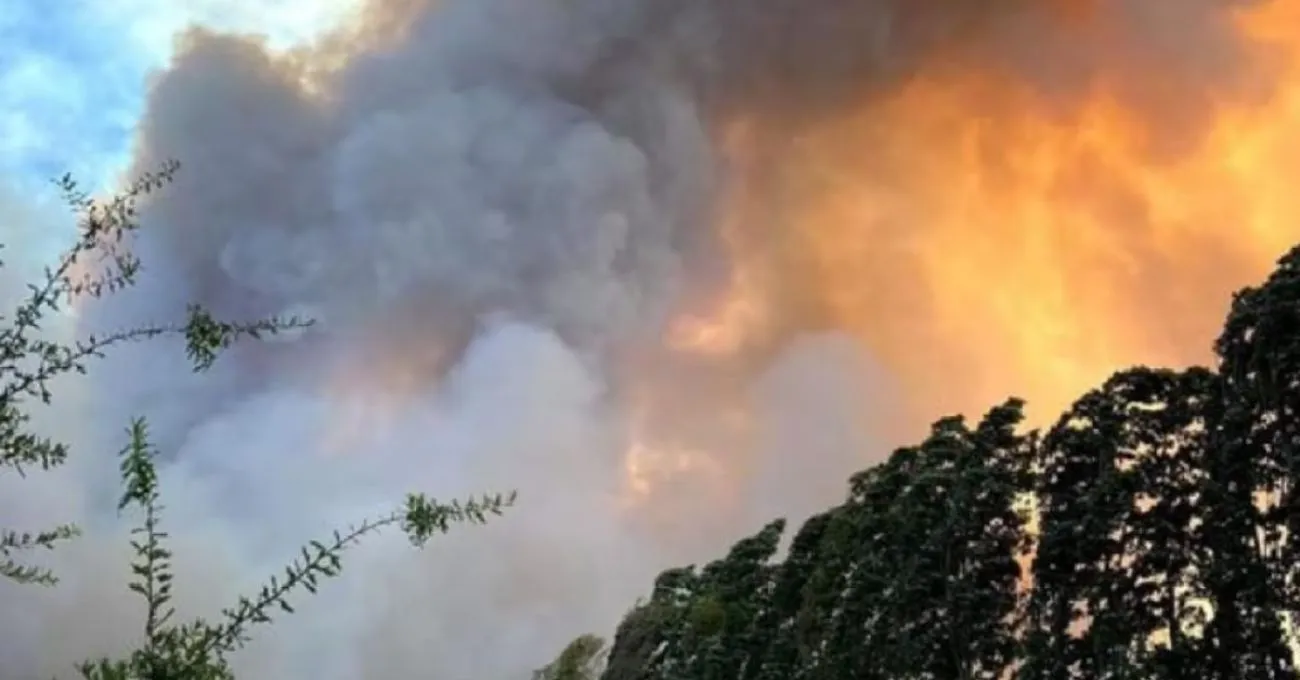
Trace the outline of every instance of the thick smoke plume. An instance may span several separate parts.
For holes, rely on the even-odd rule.
[[[373,3],[355,22],[308,49],[275,55],[253,38],[191,31],[171,66],[153,81],[138,140],[136,170],[181,160],[178,181],[148,204],[138,248],[148,268],[138,289],[79,311],[82,331],[177,318],[193,300],[228,318],[305,313],[319,324],[294,338],[234,348],[209,375],[190,375],[178,347],[151,343],[119,352],[87,383],[71,386],[83,412],[57,422],[78,422],[79,457],[71,468],[0,492],[5,518],[83,522],[90,536],[53,557],[65,584],[48,592],[0,587],[0,667],[5,677],[47,677],[81,658],[128,645],[139,612],[126,589],[124,526],[111,512],[114,451],[129,415],[147,415],[167,460],[164,483],[188,613],[211,613],[290,557],[297,543],[347,521],[385,510],[407,489],[447,495],[517,487],[520,509],[486,529],[461,531],[417,554],[392,535],[355,552],[345,577],[264,634],[237,662],[251,677],[521,679],[578,632],[608,631],[660,568],[704,557],[772,516],[805,513],[836,501],[841,481],[898,437],[896,387],[919,374],[890,355],[926,308],[901,245],[927,235],[926,223],[901,221],[875,230],[855,272],[898,293],[862,296],[871,334],[828,306],[827,278],[797,215],[810,201],[796,174],[817,163],[797,142],[866,115],[927,75],[974,69],[1017,83],[1039,103],[1069,111],[1104,81],[1139,118],[1170,114],[1160,141],[1172,151],[1206,125],[1205,100],[1247,96],[1269,82],[1242,44],[1222,1],[720,0],[407,0]],[[720,359],[674,350],[662,341],[673,319],[722,295],[728,278],[746,262],[759,269],[776,327],[754,348]],[[740,248],[723,237],[726,188],[742,175],[759,198],[740,209]],[[724,132],[742,119],[750,128],[747,167],[724,149]],[[900,148],[882,141],[867,174],[883,188]],[[877,121],[905,127],[909,121],[891,112]],[[954,371],[952,384],[977,380]]]

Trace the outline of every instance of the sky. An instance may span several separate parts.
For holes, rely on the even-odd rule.
[[[361,3],[357,0],[0,0],[0,232],[8,242],[59,223],[50,180],[69,171],[89,189],[109,188],[129,159],[135,124],[143,107],[150,73],[167,65],[176,35],[192,24],[220,30],[262,34],[273,46],[286,47],[306,40],[335,24]]]

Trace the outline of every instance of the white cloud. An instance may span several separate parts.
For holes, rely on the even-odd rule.
[[[105,186],[127,161],[135,121],[141,111],[148,73],[165,66],[170,59],[176,35],[191,26],[264,35],[270,44],[281,49],[309,40],[336,25],[362,4],[359,0],[110,0],[76,0],[61,12],[42,11],[43,0],[8,0],[0,4],[0,175],[27,189],[35,189],[52,176],[70,171],[92,185]]]
[[[18,104],[6,106],[0,117],[0,157],[13,158],[38,154],[41,150],[55,145],[55,127],[49,117],[35,114],[54,114],[54,118],[67,118],[57,114],[84,110],[83,92],[80,88],[68,86],[78,79],[69,64],[44,54],[27,54],[10,68],[0,73],[0,91],[19,99]]]
[[[0,182],[44,202],[52,197],[48,180],[69,171],[91,189],[107,187],[128,163],[135,123],[143,107],[146,79],[151,71],[167,66],[177,34],[194,25],[220,30],[263,34],[272,46],[284,48],[309,40],[341,22],[362,4],[359,0],[75,0],[54,13],[41,0],[5,0],[0,3]],[[55,251],[56,238],[33,252]],[[6,216],[10,229],[14,228],[12,215]]]
[[[307,41],[338,24],[362,5],[361,0],[193,0],[186,2],[171,0],[83,0],[87,12],[96,17],[95,22],[120,27],[124,38],[130,41],[139,54],[146,55],[156,64],[164,62],[170,57],[173,39],[176,33],[193,24],[227,32],[254,33],[266,36],[272,47],[283,48]]]

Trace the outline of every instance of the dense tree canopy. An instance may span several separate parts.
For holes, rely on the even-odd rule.
[[[845,502],[806,520],[778,560],[779,520],[737,543],[725,558],[704,567],[675,568],[660,575],[650,599],[629,613],[617,631],[602,676],[603,680],[774,680],[1162,678],[1298,678],[1287,640],[1300,606],[1300,418],[1300,252],[1299,248],[1286,255],[1267,282],[1236,294],[1216,350],[1218,366],[1176,370],[1139,367],[1123,370],[1080,398],[1045,432],[1025,432],[1018,400],[1007,401],[972,426],[958,416],[938,420],[925,440],[852,477]]]

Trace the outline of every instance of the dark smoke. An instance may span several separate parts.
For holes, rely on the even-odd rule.
[[[186,612],[210,612],[289,557],[298,540],[375,511],[413,487],[451,496],[493,488],[520,488],[522,508],[493,527],[456,534],[415,556],[394,536],[358,551],[346,577],[281,624],[238,660],[251,677],[519,679],[578,632],[607,631],[660,568],[703,555],[767,518],[832,503],[845,474],[879,451],[880,435],[862,413],[883,413],[891,391],[855,345],[831,334],[785,342],[770,367],[723,394],[747,405],[761,429],[742,438],[718,427],[696,439],[736,447],[717,459],[728,505],[689,473],[670,480],[649,509],[619,511],[621,464],[632,414],[619,368],[628,355],[656,346],[665,322],[684,301],[710,292],[727,273],[713,227],[725,165],[712,143],[719,123],[739,113],[758,114],[775,164],[789,139],[927,70],[969,61],[1018,73],[1066,100],[1103,72],[1164,69],[1189,83],[1229,63],[1219,2],[1098,2],[1109,19],[1101,33],[1080,33],[1052,4],[1025,0],[411,0],[374,3],[356,34],[343,30],[314,50],[274,55],[253,38],[191,31],[170,67],[153,81],[134,156],[137,171],[174,158],[184,165],[177,182],[148,205],[138,246],[149,267],[139,289],[82,311],[83,330],[176,318],[192,300],[227,318],[305,312],[320,323],[297,338],[236,348],[209,376],[189,376],[177,347],[152,344],[119,353],[84,391],[94,405],[79,435],[86,459],[19,503],[25,516],[77,519],[100,531],[57,557],[66,585],[48,592],[2,590],[5,630],[36,629],[31,646],[0,650],[5,677],[44,677],[83,657],[132,642],[124,622],[138,614],[125,591],[121,524],[110,515],[112,459],[128,415],[146,414],[168,458],[169,521],[179,539]],[[683,368],[670,356],[655,387],[702,416],[724,405],[703,396],[720,376]],[[751,225],[781,244],[778,218]],[[672,439],[675,417],[650,434]]]

